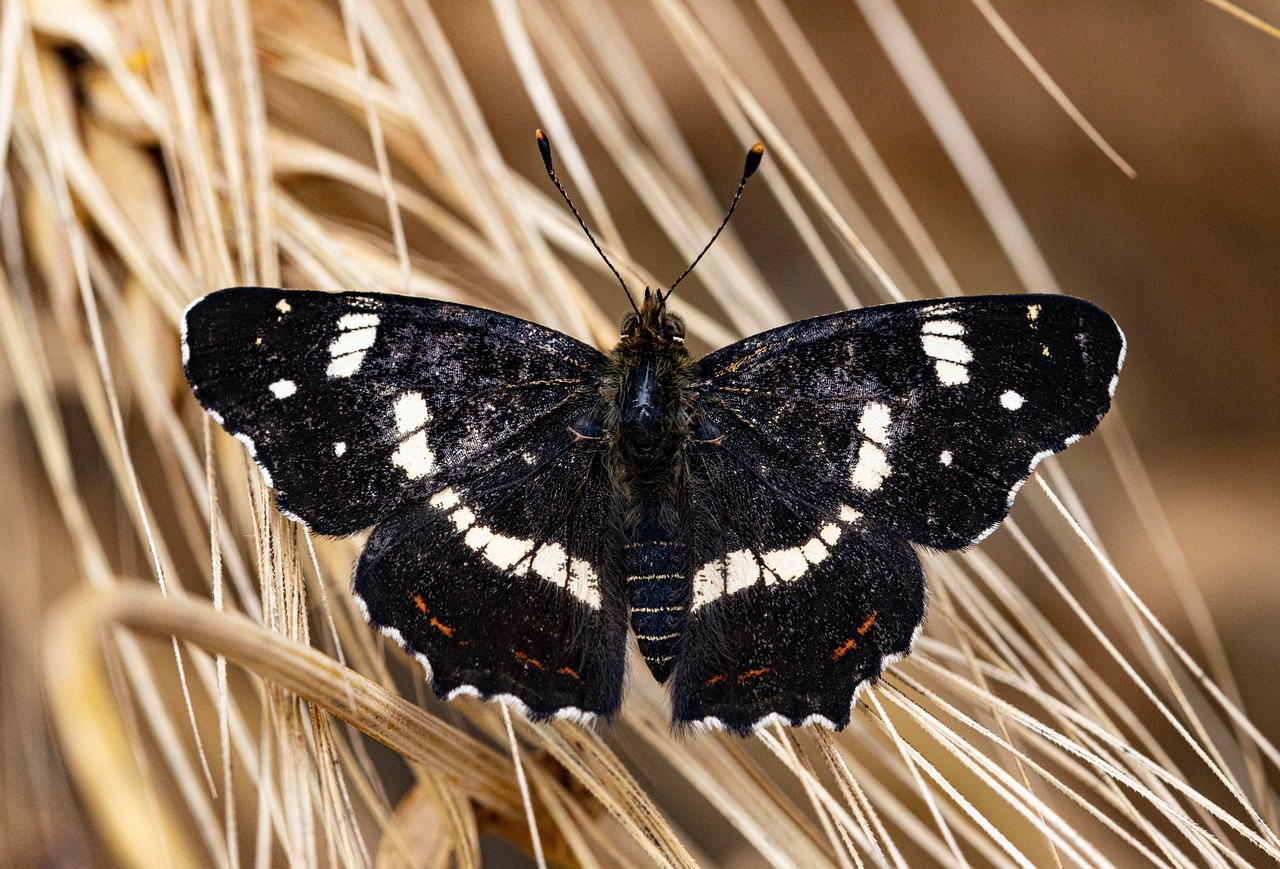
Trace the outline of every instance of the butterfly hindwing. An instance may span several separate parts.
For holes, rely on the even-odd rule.
[[[877,677],[888,661],[907,652],[924,616],[925,579],[909,541],[947,550],[969,545],[987,534],[1007,513],[1015,493],[1039,460],[1091,431],[1107,409],[1123,354],[1123,338],[1111,318],[1090,304],[1064,297],[1008,296],[893,305],[816,318],[748,338],[701,359],[690,472],[693,605],[676,673],[674,700],[677,721],[718,725],[743,732],[771,719],[799,725],[807,719],[843,727],[858,687]]]
[[[449,486],[426,501],[406,507],[375,529],[358,563],[352,589],[367,617],[425,662],[436,694],[445,698],[464,693],[491,699],[514,699],[531,718],[612,716],[620,704],[625,669],[626,609],[619,592],[616,523],[610,520],[615,508],[600,443],[574,435],[562,424],[533,431],[521,449],[478,477]]]
[[[906,542],[872,523],[847,504],[825,501],[818,490],[805,491],[803,479],[793,489],[782,474],[771,476],[731,455],[715,454],[715,444],[697,448],[691,464],[693,487],[690,527],[695,564],[691,607],[673,687],[673,712],[677,724],[700,724],[744,733],[773,719],[793,725],[817,722],[837,729],[847,724],[856,688],[878,676],[888,660],[907,652],[924,617],[925,583],[918,558]]]
[[[422,499],[511,450],[510,443],[592,382],[604,356],[562,333],[493,311],[414,297],[243,287],[214,292],[191,305],[183,319],[184,366],[196,396],[222,426],[244,442],[275,489],[280,507],[323,534],[348,534],[379,522],[410,498]]]

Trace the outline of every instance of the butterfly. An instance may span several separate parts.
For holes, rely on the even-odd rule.
[[[183,363],[192,391],[218,424],[246,445],[284,514],[327,536],[373,529],[354,570],[352,593],[366,619],[420,660],[438,697],[470,695],[509,703],[535,720],[611,718],[621,706],[630,633],[654,678],[669,684],[674,724],[747,732],[771,722],[844,728],[859,690],[910,649],[924,621],[927,592],[916,545],[944,551],[967,547],[994,531],[1038,462],[1091,432],[1109,409],[1126,346],[1115,320],[1089,302],[1058,295],[1003,295],[901,303],[829,314],[753,335],[695,360],[685,345],[685,324],[666,306],[670,292],[648,291],[623,321],[619,343],[609,354],[552,329],[495,311],[411,296],[236,287],[197,299],[183,315]]]

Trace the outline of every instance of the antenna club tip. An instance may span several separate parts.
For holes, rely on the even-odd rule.
[[[744,171],[744,180],[752,175],[757,169],[761,163],[765,152],[765,147],[763,142],[759,141],[752,146],[747,155]]]
[[[552,162],[551,147],[549,139],[541,128],[536,130],[535,135],[542,158],[548,171],[552,170]]]

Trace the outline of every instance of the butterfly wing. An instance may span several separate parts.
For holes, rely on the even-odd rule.
[[[924,576],[908,541],[941,549],[963,548],[990,533],[1009,511],[1014,495],[1039,461],[1092,431],[1108,408],[1124,352],[1123,336],[1109,316],[1086,302],[1058,296],[1001,296],[891,305],[813,319],[748,338],[700,360],[697,442],[690,448],[694,603],[674,687],[676,719],[748,730],[773,715],[795,725],[811,719],[843,727],[856,690],[909,648],[924,615]]]
[[[423,661],[437,695],[448,699],[461,693],[514,703],[533,719],[610,717],[619,707],[624,679],[627,630],[625,601],[619,596],[617,523],[610,521],[614,507],[603,450],[594,440],[579,440],[562,425],[532,433],[523,450],[502,460],[479,477],[459,482],[425,500],[406,507],[376,527],[357,565],[352,590],[367,618]]]
[[[548,415],[592,389],[603,355],[562,333],[493,311],[415,297],[243,287],[215,292],[190,305],[183,320],[183,355],[187,377],[199,401],[225,429],[244,442],[276,492],[279,508],[323,534],[344,535],[374,525],[410,499],[420,500],[511,452],[522,434],[538,428]]]
[[[619,704],[625,653],[625,606],[607,592],[614,531],[605,508],[611,505],[595,414],[601,353],[565,335],[497,312],[412,297],[235,287],[212,294],[191,305],[183,320],[183,361],[194,393],[220,424],[248,446],[284,511],[324,534],[342,535],[377,524],[357,567],[353,588],[367,618],[425,662],[437,694],[469,693],[518,699],[534,716],[611,714]]]

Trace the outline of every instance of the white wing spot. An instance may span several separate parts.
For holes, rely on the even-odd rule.
[[[407,392],[398,397],[393,409],[397,428],[399,434],[408,434],[421,428],[432,418],[423,396],[417,392]]]
[[[584,559],[571,557],[561,544],[552,542],[538,546],[534,540],[517,538],[501,534],[478,522],[475,513],[460,501],[457,491],[451,487],[434,494],[428,502],[432,507],[445,513],[463,538],[463,543],[498,568],[521,574],[532,572],[546,581],[561,587],[592,608],[599,609],[601,605],[600,580],[592,565]]]
[[[922,333],[927,334],[950,336],[960,336],[965,334],[965,329],[963,325],[957,321],[944,319],[932,319],[925,322],[922,327]]]
[[[858,425],[860,432],[867,438],[879,444],[885,445],[889,444],[889,428],[891,424],[891,413],[888,406],[879,402],[869,402],[862,411]]]
[[[275,307],[282,314],[287,314],[292,310],[291,306],[287,300],[282,298],[277,303]]]
[[[764,553],[762,560],[769,571],[778,579],[785,581],[792,581],[802,576],[807,572],[809,564],[800,548],[785,548]],[[765,575],[765,584],[772,584],[770,576]]]
[[[464,538],[464,543],[470,548],[475,551],[480,551],[484,549],[494,537],[493,531],[486,526],[480,525],[472,525],[467,531]]]
[[[417,479],[429,475],[434,470],[436,458],[429,445],[425,427],[432,417],[421,394],[417,392],[405,392],[397,399],[393,409],[397,431],[401,435],[415,432],[400,442],[391,459],[392,463],[404,470],[409,479]],[[370,315],[346,315],[350,317]]]
[[[374,344],[380,319],[376,313],[349,313],[342,316],[337,322],[338,335],[328,346],[331,359],[326,372],[329,377],[349,377],[358,371],[364,360],[366,353]]]
[[[448,487],[435,494],[429,502],[432,507],[445,511],[451,511],[461,502],[456,492],[452,487]]]
[[[1028,305],[1027,314],[1028,318],[1033,324],[1037,320],[1041,310],[1041,306],[1037,304]]]
[[[347,443],[341,441],[333,443],[335,457],[340,457],[344,455],[347,450]]]
[[[811,565],[816,565],[825,560],[829,553],[829,551],[820,538],[815,537],[805,543],[800,550],[806,561]]]
[[[949,361],[961,364],[966,364],[972,361],[972,353],[964,341],[956,337],[923,333],[922,338],[922,345],[927,355],[938,360]]]
[[[401,468],[409,479],[419,479],[432,473],[435,466],[435,457],[428,445],[426,431],[419,431],[401,442],[393,454],[391,460],[393,464]]]
[[[1010,411],[1015,411],[1021,408],[1025,404],[1025,399],[1017,392],[1010,390],[1003,393],[1000,398],[1001,405],[1006,409]]]
[[[376,328],[380,322],[380,317],[375,313],[349,313],[342,316],[338,321],[337,325],[340,330],[344,331],[361,330],[369,328]]]
[[[839,515],[839,520],[845,524],[851,524],[863,518],[863,514],[859,511],[847,505],[842,505]]]
[[[957,363],[946,361],[935,361],[935,368],[938,379],[944,385],[953,386],[967,384],[969,380],[968,370],[966,366]]]
[[[473,511],[466,507],[462,506],[452,512],[449,517],[459,532],[467,531],[476,521],[476,517]]]
[[[921,329],[921,341],[924,352],[935,361],[935,369],[938,379],[943,385],[954,386],[968,383],[969,379],[967,364],[973,360],[972,351],[961,338],[966,332],[962,323],[948,319],[930,319],[923,323]]]
[[[591,566],[586,560],[579,558],[570,558],[569,563],[569,577],[565,587],[567,591],[594,608],[599,609],[601,604],[599,589],[599,578]]]
[[[952,464],[953,458],[951,451],[944,450],[940,455],[939,459],[942,465],[949,466]]]
[[[337,357],[365,351],[371,347],[376,337],[376,328],[367,328],[342,332],[329,346],[331,357]]]
[[[747,587],[758,581],[761,577],[761,571],[760,566],[754,554],[750,550],[743,549],[728,553],[723,563],[725,588],[727,594]]]
[[[297,388],[296,383],[290,380],[283,379],[270,384],[268,388],[277,399],[282,399],[291,396],[297,392]]]
[[[856,463],[851,474],[851,482],[854,487],[866,491],[873,491],[879,488],[892,469],[888,462],[886,453],[881,447],[866,440],[859,448]]]
[[[539,547],[532,561],[531,566],[534,572],[545,580],[554,584],[565,586],[568,574],[568,560],[567,553],[559,543],[549,543]]]
[[[503,569],[508,569],[526,557],[533,550],[534,541],[520,539],[494,533],[492,540],[485,547],[484,554],[491,563]]]

